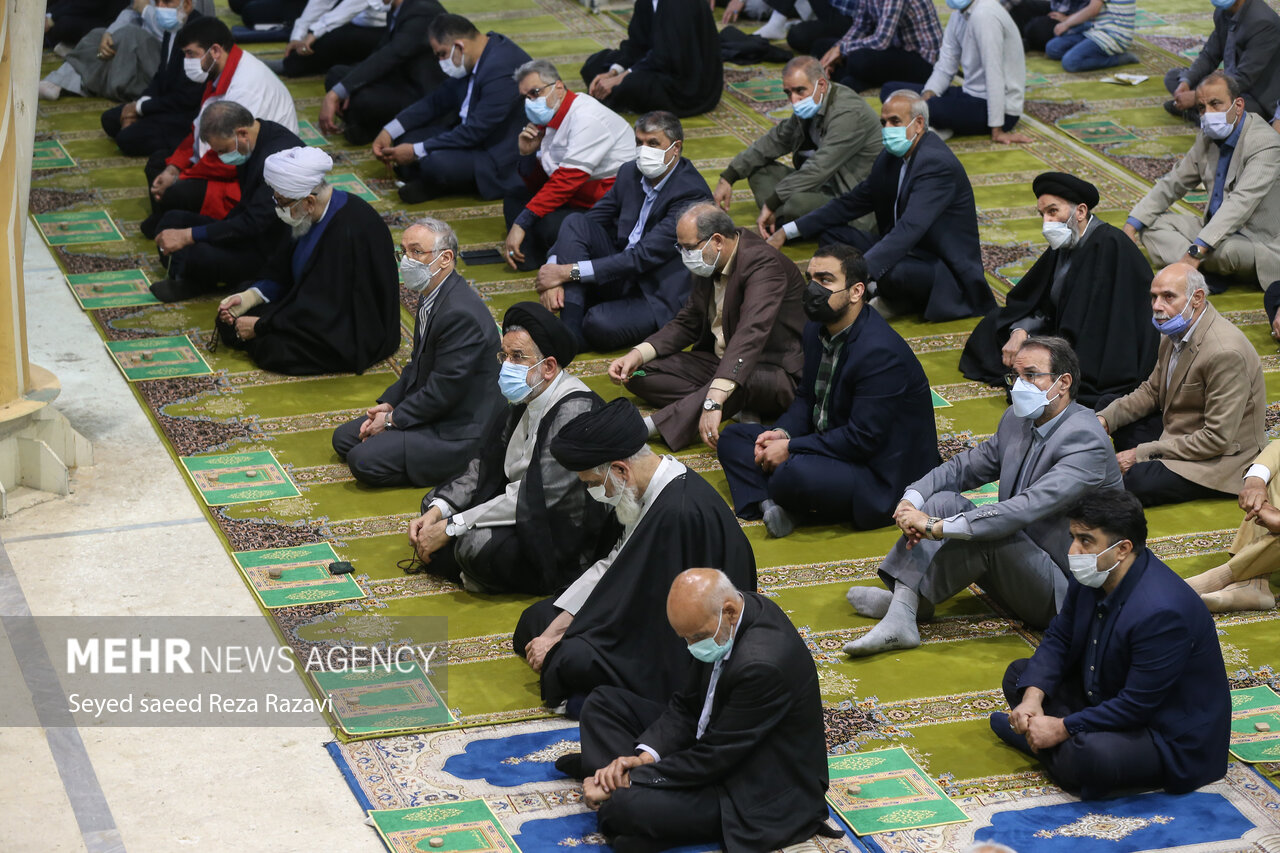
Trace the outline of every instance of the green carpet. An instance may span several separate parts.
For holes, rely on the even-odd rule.
[[[389,362],[361,376],[284,377],[257,370],[242,354],[224,349],[207,355],[214,376],[139,383],[134,390],[176,456],[226,451],[272,450],[297,483],[302,496],[208,511],[230,552],[325,541],[354,565],[363,600],[276,609],[269,613],[284,640],[303,651],[322,643],[412,642],[445,622],[448,639],[447,702],[466,726],[540,715],[536,677],[510,650],[510,630],[529,599],[517,596],[476,597],[424,575],[404,576],[395,563],[411,553],[403,531],[421,499],[421,489],[369,489],[354,482],[329,445],[332,428],[359,413],[391,382],[410,351],[411,317],[403,313],[403,347]],[[892,528],[858,534],[841,527],[805,528],[783,541],[769,540],[756,522],[744,525],[760,565],[760,587],[787,611],[813,651],[828,709],[829,743],[834,752],[902,744],[950,792],[973,793],[1032,785],[1042,778],[1030,761],[990,737],[983,718],[1001,703],[998,687],[1007,661],[1030,653],[1037,636],[1006,616],[975,588],[947,603],[923,630],[921,649],[852,662],[840,650],[873,623],[851,615],[843,594],[850,584],[874,584],[877,562],[897,538]],[[1034,143],[1010,149],[976,137],[950,141],[975,183],[987,276],[999,299],[1044,249],[1029,182],[1040,170],[1059,169],[1086,177],[1100,186],[1103,218],[1118,223],[1150,184],[1127,155],[1156,159],[1185,149],[1192,130],[1163,114],[1156,86],[1165,67],[1185,61],[1170,39],[1202,36],[1209,13],[1202,0],[1163,0],[1158,13],[1144,16],[1141,71],[1153,79],[1133,89],[1097,82],[1104,74],[1066,75],[1042,58],[1029,57],[1030,100],[1039,105],[1073,105],[1068,115],[1023,122]],[[119,243],[71,247],[57,254],[68,272],[141,267],[157,279],[163,274],[151,244],[136,233],[147,206],[140,161],[121,157],[97,126],[106,101],[69,97],[39,105],[38,138],[60,140],[77,163],[73,168],[40,170],[32,182],[46,209],[107,210],[127,239]],[[512,34],[531,55],[555,60],[572,87],[582,88],[576,70],[589,53],[618,41],[624,29],[614,14],[591,15],[572,0],[471,0],[460,8],[482,27]],[[951,406],[935,410],[942,447],[947,455],[991,434],[1004,408],[1003,392],[966,381],[956,369],[959,352],[974,321],[929,324],[901,318],[892,322],[917,351],[935,389]],[[428,211],[453,223],[465,248],[493,246],[505,237],[500,203],[450,197],[407,209],[394,199],[390,173],[364,150],[334,140],[329,147],[341,170],[357,173],[375,192],[395,234],[415,215]],[[786,106],[765,87],[733,85],[713,113],[686,121],[686,152],[709,181]],[[1240,513],[1225,499],[1150,511],[1152,548],[1185,576],[1218,562]],[[203,341],[213,325],[214,297],[187,304],[97,310],[93,318],[107,341],[188,333]],[[1220,618],[1223,647],[1234,686],[1273,682],[1279,644],[1273,613]],[[1272,401],[1280,395],[1276,347],[1268,336],[1259,293],[1236,290],[1212,300],[1249,334],[1265,358]],[[514,301],[532,297],[531,276],[513,274],[500,265],[461,269],[498,315]],[[607,354],[585,354],[571,369],[608,398],[620,393],[604,376]],[[301,118],[314,120],[323,86],[315,78],[289,81]],[[694,449],[678,455],[727,495],[726,483],[713,454]],[[731,84],[777,79],[780,65],[731,68]],[[735,193],[732,214],[746,226],[757,213],[744,182]],[[278,57],[284,45],[253,46],[260,57]],[[1077,122],[1087,119],[1102,127],[1089,137]],[[785,249],[800,262],[812,245]],[[627,12],[626,3],[610,3],[610,12]],[[59,62],[48,53],[45,72]]]

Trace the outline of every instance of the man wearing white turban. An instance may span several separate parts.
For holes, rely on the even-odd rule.
[[[257,276],[265,262],[288,237],[288,229],[276,219],[271,189],[264,178],[264,163],[277,152],[303,145],[297,135],[286,127],[266,119],[256,119],[248,109],[233,101],[224,100],[208,105],[200,119],[200,136],[212,153],[235,170],[240,199],[222,219],[183,209],[170,209],[159,218],[155,238],[161,261],[169,271],[166,278],[154,283],[150,289],[159,301],[170,302],[192,298],[215,290],[219,283],[234,285]]]
[[[334,161],[318,148],[300,146],[270,155],[264,166],[264,177],[274,194],[275,214],[292,229],[292,236],[274,253],[260,276],[247,289],[224,299],[218,308],[218,330],[222,342],[247,351],[260,368],[292,375],[363,371],[392,354],[400,344],[399,293],[394,247],[389,230],[378,213],[360,198],[334,188],[325,181]]]

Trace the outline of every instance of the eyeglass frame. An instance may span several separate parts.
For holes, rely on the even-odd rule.
[[[1039,372],[1024,374],[1020,374],[1016,372],[1012,372],[1003,374],[1004,381],[1007,387],[1013,387],[1018,379],[1024,379],[1034,385],[1034,379],[1044,376],[1054,377],[1054,382],[1063,375],[1062,373],[1044,372]]]

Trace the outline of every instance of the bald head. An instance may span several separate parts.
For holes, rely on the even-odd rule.
[[[694,568],[680,573],[673,582],[667,600],[668,620],[677,634],[690,644],[714,636],[718,645],[726,642],[741,615],[742,595],[723,571],[709,568]]]
[[[1167,266],[1159,271],[1152,280],[1150,291],[1152,302],[1153,318],[1162,322],[1178,314],[1185,314],[1190,322],[1194,322],[1204,308],[1207,298],[1207,285],[1202,274],[1191,265],[1179,262]]]

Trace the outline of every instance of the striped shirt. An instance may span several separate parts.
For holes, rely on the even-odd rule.
[[[814,428],[817,433],[823,434],[828,430],[830,423],[830,401],[832,386],[831,381],[837,362],[847,340],[852,324],[833,336],[829,336],[825,330],[820,331],[819,338],[823,352],[818,368],[814,386],[814,403],[813,416]]]
[[[851,26],[839,43],[841,55],[847,55],[855,50],[883,50],[892,47],[916,53],[931,63],[936,62],[942,38],[942,28],[931,0],[832,0],[832,6],[852,18]]]
[[[1126,52],[1134,40],[1136,0],[1106,0],[1103,10],[1094,19],[1090,28],[1083,35],[1109,55],[1116,55]]]

